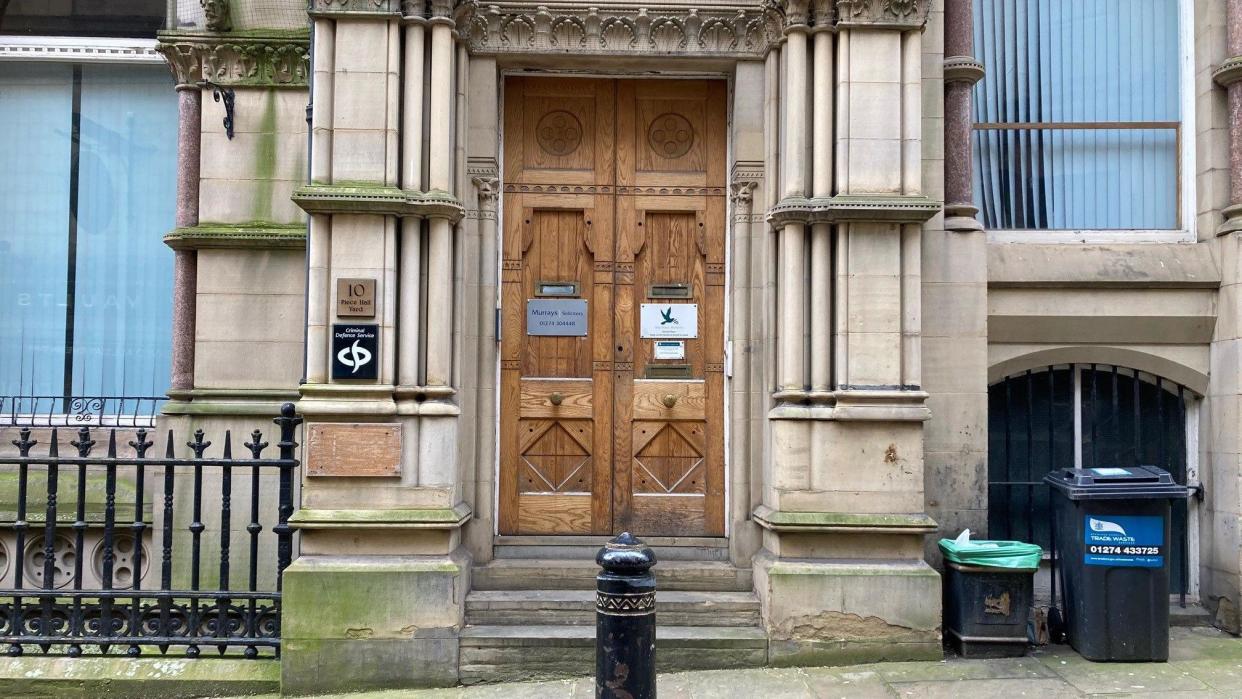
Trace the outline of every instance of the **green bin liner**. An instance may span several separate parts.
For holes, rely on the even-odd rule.
[[[939,547],[946,559],[962,565],[1012,569],[1033,569],[1039,566],[1042,550],[1039,545],[1016,541],[990,540],[971,540],[960,543],[948,538],[939,540]]]

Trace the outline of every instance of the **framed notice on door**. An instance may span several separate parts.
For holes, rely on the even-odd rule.
[[[640,329],[642,338],[698,338],[698,304],[642,304],[640,311]]]

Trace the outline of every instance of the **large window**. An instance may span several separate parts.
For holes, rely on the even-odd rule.
[[[975,51],[988,72],[974,92],[974,193],[983,223],[987,229],[1050,230],[1182,230],[1186,177],[1184,166],[1179,0],[974,0]]]
[[[172,80],[163,66],[0,62],[0,395],[85,396],[162,395],[169,381],[172,256],[161,237],[174,226],[177,110]]]

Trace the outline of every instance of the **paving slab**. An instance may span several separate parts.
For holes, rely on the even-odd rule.
[[[903,662],[878,664],[874,668],[887,683],[901,682],[939,680],[1029,679],[1046,679],[1058,677],[1054,671],[1035,657],[1021,657],[984,660],[967,660],[953,658],[938,662]]]
[[[801,670],[806,676],[808,686],[816,699],[893,699],[898,696],[885,682],[880,673],[874,669],[850,668],[808,668]]]
[[[1041,699],[1079,699],[1085,695],[1059,678],[1044,679],[995,679],[940,681],[898,682],[889,685],[900,699],[994,699],[998,697],[1037,697]]]

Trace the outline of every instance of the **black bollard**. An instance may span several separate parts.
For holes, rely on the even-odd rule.
[[[626,531],[609,542],[597,553],[596,562],[604,569],[597,576],[596,617],[596,698],[652,699],[656,697],[655,636],[656,628],[655,604],[656,586],[655,576],[650,570],[656,562],[654,552],[641,541]]]

